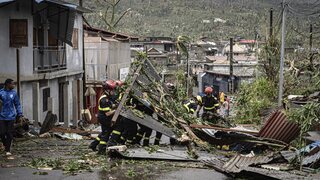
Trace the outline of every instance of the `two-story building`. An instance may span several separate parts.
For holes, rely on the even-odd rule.
[[[82,14],[89,11],[86,9],[63,1],[57,0],[1,0],[0,3],[0,41],[1,66],[0,67],[0,82],[4,82],[5,78],[11,78],[17,81],[17,88],[23,108],[24,115],[31,120],[34,120],[36,124],[43,121],[47,111],[51,111],[58,116],[58,121],[65,126],[76,125],[80,117],[80,109],[82,108],[83,96],[83,84],[82,80],[83,72],[83,45],[82,41],[83,31],[83,23]]]

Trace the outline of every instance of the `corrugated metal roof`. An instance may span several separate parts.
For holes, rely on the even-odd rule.
[[[259,156],[249,157],[245,157],[239,154],[237,154],[237,155],[230,159],[223,167],[227,172],[230,172],[237,173],[241,171],[247,167],[251,165],[263,164],[266,163],[270,162],[273,158],[271,158],[268,156]]]
[[[279,111],[274,111],[269,118],[266,123],[260,131],[258,135],[260,137],[272,139],[281,141],[287,143],[289,143],[297,137],[299,133],[300,129],[298,125],[293,122],[289,122],[286,117],[286,116],[283,112]]]

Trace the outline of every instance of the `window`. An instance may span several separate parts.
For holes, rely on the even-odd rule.
[[[10,19],[9,23],[10,39],[10,47],[15,47],[28,46],[28,23],[27,19]]]
[[[43,89],[43,112],[47,111],[48,109],[48,99],[50,96],[50,88],[47,88]]]
[[[74,28],[73,31],[72,37],[72,41],[73,49],[78,49],[78,29]]]
[[[50,46],[57,47],[58,45],[58,39],[57,39],[54,37],[49,33],[48,34],[48,46]]]

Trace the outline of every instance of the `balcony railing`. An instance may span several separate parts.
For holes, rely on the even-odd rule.
[[[64,69],[66,69],[66,51],[65,47],[60,47],[54,46],[56,47],[34,47],[33,52],[34,71],[39,73],[46,72],[58,71]]]

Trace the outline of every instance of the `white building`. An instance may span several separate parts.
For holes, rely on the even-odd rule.
[[[58,120],[66,126],[70,126],[70,122],[76,122],[80,117],[80,109],[82,108],[83,96],[82,80],[83,72],[83,45],[82,41],[83,31],[82,13],[86,12],[89,10],[58,0],[0,0],[0,22],[2,26],[0,28],[0,51],[1,55],[0,59],[1,63],[0,70],[0,82],[4,82],[5,78],[11,78],[17,81],[17,89],[20,95],[24,115],[31,120],[42,122],[47,111],[51,111],[58,116]]]

